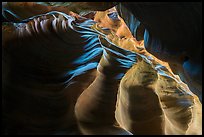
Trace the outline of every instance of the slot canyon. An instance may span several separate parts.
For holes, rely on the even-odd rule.
[[[2,135],[9,135],[202,135],[202,2],[2,2]]]

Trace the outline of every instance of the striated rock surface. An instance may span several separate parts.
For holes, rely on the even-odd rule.
[[[116,112],[116,118],[120,125],[122,127],[134,134],[198,134],[202,134],[202,105],[199,100],[197,96],[190,91],[187,85],[183,83],[177,75],[174,75],[169,66],[168,63],[162,61],[153,56],[149,53],[143,48],[144,44],[143,41],[138,41],[129,35],[126,37],[120,38],[120,33],[116,34],[119,30],[119,29],[123,30],[123,33],[130,34],[130,32],[127,27],[122,29],[121,25],[117,27],[112,27],[116,24],[120,24],[124,24],[123,20],[118,16],[119,21],[112,25],[108,24],[107,26],[105,23],[105,19],[101,18],[99,19],[104,22],[102,22],[103,27],[110,28],[112,33],[106,33],[107,37],[111,39],[113,43],[117,43],[117,45],[126,49],[139,53],[137,57],[137,62],[125,75],[122,79],[120,84],[117,103]],[[113,8],[103,13],[100,12],[95,15],[96,19],[102,17],[106,18],[111,12],[116,12]],[[114,22],[113,18],[111,22]],[[197,127],[197,130],[194,128]]]
[[[70,134],[77,129],[74,111],[74,106],[77,98],[83,90],[87,88],[95,78],[95,74],[94,70],[97,66],[102,54],[102,48],[101,48],[97,33],[91,30],[89,26],[93,25],[95,22],[87,19],[79,23],[76,18],[72,16],[58,12],[52,12],[38,17],[34,17],[27,20],[22,23],[10,23],[4,24],[2,28],[3,38],[2,46],[3,54],[3,119],[5,123],[5,131],[12,134],[54,134],[60,132],[65,132],[66,134]]]
[[[9,10],[17,15],[15,18],[6,16],[13,21],[18,21],[27,18],[20,23],[6,23],[2,25],[3,75],[3,93],[2,97],[3,101],[3,114],[4,134],[95,134],[101,134],[134,135],[145,134],[155,135],[164,134],[168,135],[189,134],[202,134],[202,105],[197,96],[190,91],[187,85],[182,82],[178,76],[173,74],[167,62],[164,62],[147,52],[144,47],[144,41],[140,39],[141,33],[137,41],[133,36],[137,36],[138,33],[131,35],[132,31],[118,15],[115,8],[110,9],[106,11],[88,12],[82,13],[91,7],[82,8],[78,11],[74,8],[70,7],[70,3],[43,3],[45,8],[38,4],[26,2],[14,3]],[[92,8],[98,8],[93,2]],[[63,12],[48,12],[53,10],[61,11]],[[73,7],[77,7],[78,4],[74,2]],[[27,4],[26,8],[21,7]],[[35,5],[39,10],[34,9]],[[81,2],[85,5],[89,3]],[[75,13],[73,12],[78,12],[81,16]],[[29,10],[32,12],[23,12]]]

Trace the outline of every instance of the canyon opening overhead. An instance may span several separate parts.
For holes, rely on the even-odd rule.
[[[2,2],[2,102],[2,135],[202,135],[202,2],[196,2],[74,2]]]

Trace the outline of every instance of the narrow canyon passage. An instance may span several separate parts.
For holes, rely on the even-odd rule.
[[[3,130],[4,134],[14,134],[18,135],[27,134],[75,135],[79,134],[86,135],[108,135],[106,134],[117,135],[193,135],[202,134],[202,104],[198,96],[180,78],[171,68],[170,64],[161,60],[146,50],[144,37],[145,29],[143,25],[134,17],[132,13],[120,5],[113,7],[116,3],[108,3],[102,2],[89,4],[89,2],[58,2],[54,3],[38,2],[16,2],[10,3],[3,2],[3,15],[7,22],[2,22],[2,82]]]

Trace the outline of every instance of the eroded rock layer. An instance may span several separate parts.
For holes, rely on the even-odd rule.
[[[144,134],[202,134],[202,105],[197,96],[190,91],[187,85],[182,82],[179,77],[173,74],[167,62],[163,62],[152,55],[145,50],[143,40],[138,41],[133,36],[131,32],[114,7],[105,11],[82,12],[94,7],[94,3],[88,7],[86,2],[81,5],[81,9],[76,10],[77,3],[73,4],[71,8],[69,3],[59,6],[42,5],[26,2],[10,4],[5,11],[11,13],[7,18],[16,22],[23,20],[21,23],[4,23],[2,27],[3,52],[3,112],[4,134],[115,134],[119,135]],[[22,6],[27,4],[27,8],[22,8]],[[109,8],[111,5],[104,4]],[[40,8],[38,11],[34,7]]]

